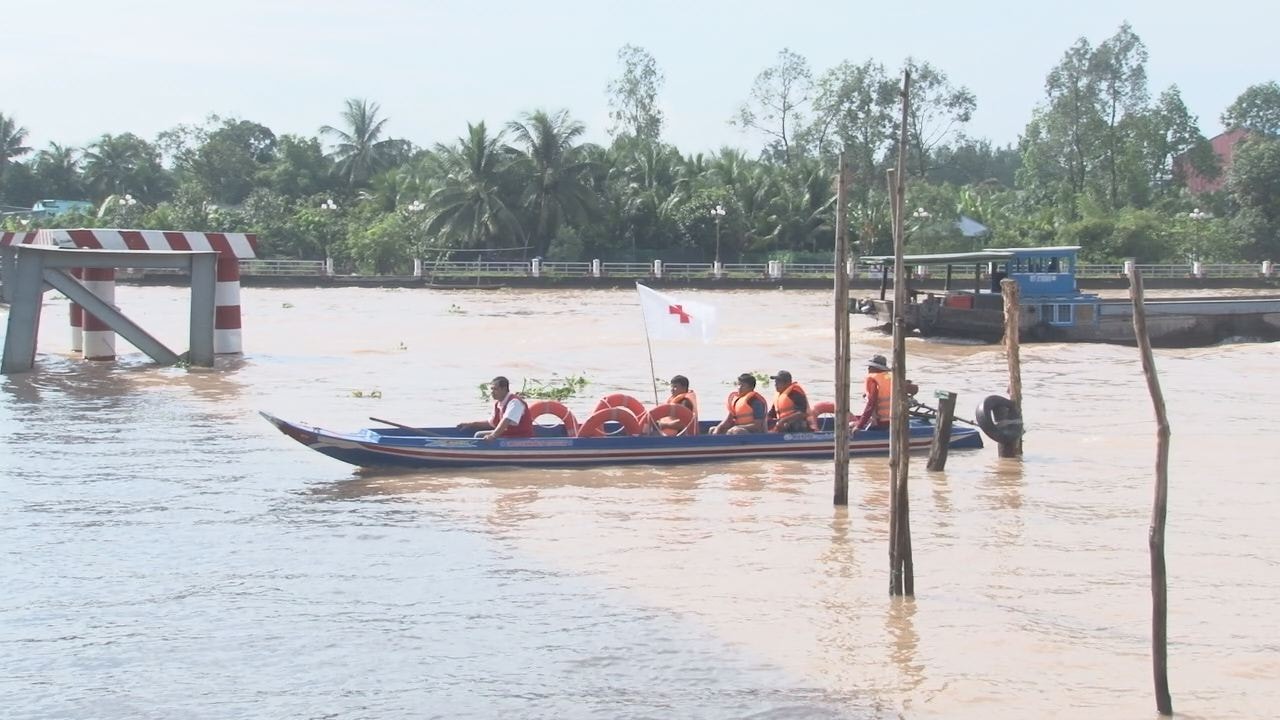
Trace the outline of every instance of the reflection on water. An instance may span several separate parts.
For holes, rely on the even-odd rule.
[[[721,336],[708,346],[654,341],[652,373],[631,292],[244,289],[245,358],[220,358],[215,370],[156,368],[130,350],[115,364],[83,364],[65,356],[63,314],[45,313],[37,371],[0,379],[0,451],[8,461],[0,488],[0,558],[10,582],[0,601],[0,703],[17,718],[176,716],[198,695],[211,717],[939,717],[1150,717],[1146,535],[1154,471],[1154,425],[1140,366],[1131,347],[1030,345],[1023,348],[1027,455],[1002,461],[992,448],[952,453],[945,472],[927,473],[922,454],[910,463],[916,599],[888,597],[888,463],[883,457],[850,460],[850,508],[833,508],[831,464],[811,460],[568,470],[363,473],[312,453],[257,418],[257,409],[337,429],[363,428],[371,415],[420,425],[446,425],[488,413],[474,388],[497,373],[520,379],[582,374],[593,385],[569,406],[581,414],[606,390],[650,396],[653,375],[687,374],[708,407],[717,406],[738,373],[788,368],[818,401],[832,395],[830,292],[689,292],[720,309]],[[1169,532],[1171,668],[1175,704],[1190,717],[1267,717],[1278,698],[1274,606],[1280,595],[1280,493],[1266,419],[1280,414],[1275,346],[1238,345],[1157,353],[1173,426]],[[998,347],[909,341],[910,376],[926,389],[959,392],[962,412],[1008,382]],[[156,301],[147,327],[181,346],[187,305],[181,290],[133,288],[121,306]],[[858,324],[853,357],[887,352],[888,338]],[[1241,379],[1205,392],[1205,377]],[[497,336],[510,357],[493,360]]]

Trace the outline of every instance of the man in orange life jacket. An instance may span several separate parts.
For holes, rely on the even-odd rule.
[[[688,377],[681,375],[674,375],[670,382],[670,396],[666,403],[683,405],[693,413],[693,421],[695,424],[698,420],[698,411],[696,395],[690,388]],[[657,421],[658,429],[665,435],[676,435],[685,429],[687,423],[676,417],[664,417]]]
[[[490,384],[490,393],[495,402],[491,420],[458,423],[457,429],[477,431],[476,437],[485,440],[491,440],[501,437],[531,437],[533,433],[532,418],[529,412],[527,403],[518,395],[510,391],[508,378],[497,375]]]
[[[794,382],[789,371],[782,370],[770,377],[775,381],[776,395],[773,406],[769,411],[768,418],[773,422],[772,431],[777,432],[806,432],[810,430],[808,419],[809,403],[805,391],[799,384]]]
[[[712,430],[711,434],[737,434],[765,432],[768,406],[764,398],[755,391],[756,383],[755,377],[748,373],[743,373],[737,378],[738,389],[735,396],[731,396],[731,401],[728,416]]]
[[[868,361],[868,373],[866,377],[864,395],[866,401],[855,430],[887,430],[892,416],[892,374],[883,355],[875,355]],[[916,385],[908,381],[906,385],[907,395],[913,395],[919,390]]]

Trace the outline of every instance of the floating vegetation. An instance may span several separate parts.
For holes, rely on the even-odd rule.
[[[407,350],[407,346],[402,340],[398,345],[398,349],[403,351]]]
[[[465,314],[465,311],[461,307],[456,304],[451,304],[447,310],[448,313],[453,314]]]
[[[353,390],[350,395],[355,398],[359,398],[382,399],[382,392],[379,390],[374,390],[367,392],[367,393],[361,390]]]
[[[293,303],[285,302],[281,304],[281,307],[285,309],[290,309],[294,307]]]
[[[561,378],[553,374],[551,379],[546,381],[535,378],[524,378],[518,394],[527,399],[550,400],[562,401],[580,394],[591,383],[585,376],[577,375],[571,375]],[[485,399],[490,398],[490,383],[486,382],[478,385],[480,396]]]

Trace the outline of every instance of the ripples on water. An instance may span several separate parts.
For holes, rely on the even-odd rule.
[[[121,341],[122,363],[88,365],[65,359],[65,303],[46,307],[38,372],[0,379],[0,427],[6,471],[0,486],[0,557],[8,590],[0,598],[0,706],[14,718],[257,717],[724,717],[1151,717],[1146,540],[1154,448],[1150,403],[1132,348],[1038,345],[1022,349],[1029,434],[1024,462],[1000,460],[991,449],[953,454],[945,474],[929,474],[913,461],[912,512],[918,599],[887,598],[887,468],[882,458],[852,462],[850,509],[832,509],[830,469],[822,462],[560,471],[473,471],[447,476],[357,473],[287,440],[255,416],[259,408],[341,429],[367,425],[367,415],[435,425],[487,414],[476,385],[501,372],[517,378],[583,373],[595,382],[588,394],[616,389],[653,394],[634,294],[622,292],[484,292],[245,289],[246,356],[209,370],[154,369]],[[1280,508],[1268,422],[1280,409],[1274,345],[1231,345],[1158,355],[1174,429],[1169,535],[1171,670],[1175,708],[1192,717],[1265,717],[1276,702],[1280,544],[1272,524]],[[690,374],[707,407],[717,407],[737,372],[789,369],[819,398],[830,397],[831,309],[823,292],[699,293],[721,310],[721,334],[711,347],[653,343],[656,374]],[[958,390],[962,412],[1006,382],[998,348],[911,342],[911,376],[926,388]],[[164,341],[183,347],[185,290],[120,288],[119,303]],[[855,332],[854,358],[888,349],[886,338]]]

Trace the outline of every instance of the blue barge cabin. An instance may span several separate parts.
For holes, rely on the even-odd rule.
[[[908,330],[923,336],[953,337],[998,342],[1003,335],[1004,319],[1000,281],[1007,278],[1017,281],[1020,294],[1020,337],[1025,342],[1096,342],[1135,345],[1131,303],[1127,300],[1110,300],[1079,291],[1076,279],[1079,246],[989,249],[980,252],[906,255],[903,263],[926,272],[930,267],[946,266],[942,292],[908,288],[910,301],[904,313]],[[1157,347],[1193,347],[1210,345],[1230,339],[1264,341],[1280,340],[1280,299],[1223,298],[1184,300],[1148,300],[1145,305],[1151,342]],[[861,265],[881,268],[880,297],[858,300],[850,310],[867,314],[888,325],[893,315],[893,300],[886,298],[895,259],[891,256],[869,256],[858,259]],[[960,288],[953,282],[956,267],[972,272],[972,286]]]

